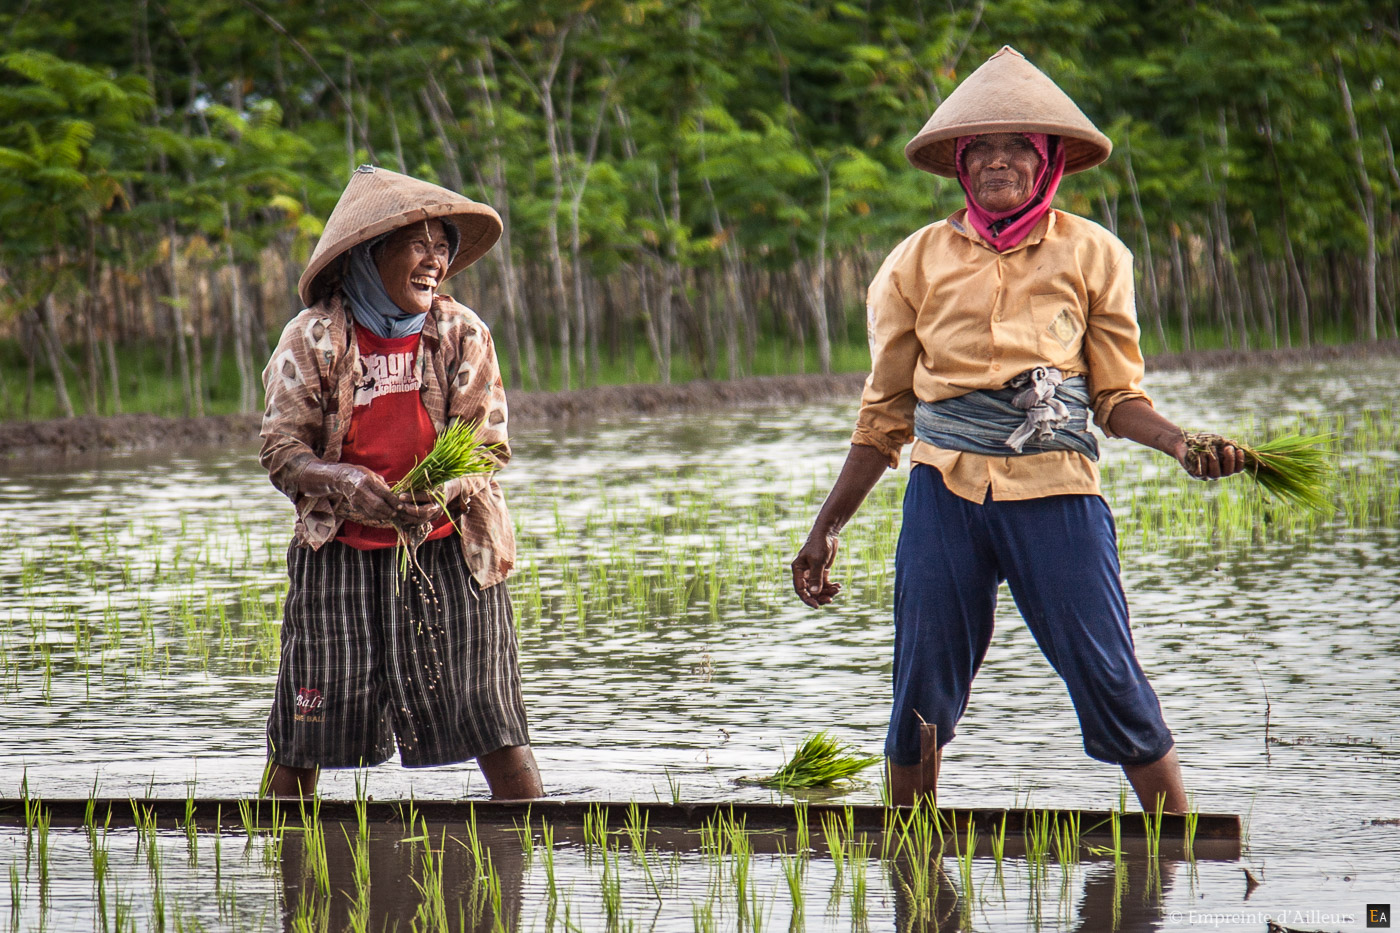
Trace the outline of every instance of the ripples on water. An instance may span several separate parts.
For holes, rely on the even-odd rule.
[[[784,412],[760,409],[522,433],[503,481],[521,535],[521,568],[513,583],[533,741],[551,791],[580,798],[669,799],[668,773],[686,799],[771,800],[770,792],[732,785],[736,776],[772,770],[803,735],[820,728],[867,751],[880,750],[889,700],[889,572],[903,472],[886,478],[846,534],[836,575],[848,584],[834,609],[810,612],[791,596],[786,567],[844,456],[854,402]],[[1243,478],[1210,487],[1177,481],[1164,457],[1123,442],[1105,443],[1106,492],[1119,515],[1124,573],[1140,657],[1154,679],[1200,810],[1248,814],[1248,866],[1267,881],[1247,902],[1251,908],[1361,914],[1365,904],[1400,900],[1400,722],[1395,691],[1400,660],[1400,572],[1396,554],[1395,447],[1348,451],[1346,465],[1366,476],[1369,514],[1308,527],[1211,519],[1234,498],[1256,496]],[[116,457],[94,464],[10,464],[0,476],[0,673],[3,793],[16,795],[22,774],[39,796],[159,794],[242,795],[255,786],[263,764],[262,728],[272,690],[290,508],[259,472],[252,450],[216,454]],[[946,805],[1108,807],[1118,800],[1120,773],[1083,757],[1072,707],[1003,590],[997,633],[943,772],[939,800]],[[1225,432],[1251,422],[1255,432],[1302,417],[1357,424],[1367,410],[1396,411],[1400,363],[1388,361],[1150,377],[1148,387],[1167,416],[1189,426]],[[1203,865],[1192,883],[1169,884],[1154,923],[1169,927],[1172,910],[1239,910],[1245,885],[1239,865]],[[485,793],[472,765],[412,773],[387,764],[369,777],[376,796],[452,797]],[[1151,527],[1170,495],[1226,504],[1181,526]],[[1091,929],[1093,868],[1084,869],[1061,925]],[[1030,923],[1024,907],[982,907],[995,929]],[[350,774],[327,774],[321,788],[328,797],[352,796]],[[690,928],[689,900],[681,913],[663,912],[660,928]],[[526,872],[526,916],[537,909],[534,874]],[[873,783],[837,799],[877,802]],[[782,893],[783,875],[770,864],[766,884]],[[23,845],[11,834],[0,852]]]

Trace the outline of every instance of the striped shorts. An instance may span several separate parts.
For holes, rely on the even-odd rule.
[[[269,758],[284,766],[335,768],[370,766],[389,760],[397,743],[404,767],[424,767],[465,761],[504,747],[529,744],[528,730],[521,690],[512,609],[504,582],[482,591],[467,567],[457,538],[425,541],[416,557],[432,584],[429,590],[418,571],[400,575],[395,549],[359,550],[333,541],[318,551],[293,545],[288,552],[289,590],[281,635],[281,661],[267,732]]]

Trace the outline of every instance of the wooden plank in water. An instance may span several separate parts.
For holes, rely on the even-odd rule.
[[[763,851],[762,836],[772,835],[775,851],[782,837],[797,832],[799,804],[699,802],[687,803],[592,801],[547,798],[525,802],[486,800],[421,800],[365,801],[367,822],[376,826],[427,819],[430,824],[464,824],[473,818],[480,827],[509,830],[548,820],[561,840],[579,838],[587,813],[604,814],[609,830],[620,830],[632,820],[645,823],[663,841],[681,850],[699,847],[699,829],[718,818],[740,823],[755,836],[756,850]],[[223,798],[174,799],[170,798],[30,798],[29,806],[41,805],[49,813],[52,826],[82,826],[91,818],[99,825],[135,827],[138,813],[167,828],[182,827],[189,812],[200,830],[242,831],[245,809],[253,826],[266,829],[279,820],[294,828],[303,821],[303,805],[295,799]],[[1064,827],[1075,817],[1084,845],[1102,849],[1111,839],[1112,811],[999,808],[938,808],[943,832],[966,837],[969,824],[977,830],[979,852],[989,847],[991,837],[1004,832],[1006,855],[1023,854],[1027,832],[1048,819]],[[823,820],[838,819],[842,831],[879,837],[897,821],[909,820],[913,808],[868,805],[806,804],[805,817],[813,843],[821,838]],[[1234,860],[1240,855],[1241,823],[1236,814],[1196,813],[1195,857]],[[1129,854],[1146,852],[1148,822],[1141,813],[1129,812],[1118,815],[1122,846]],[[1160,835],[1163,858],[1183,851],[1188,819],[1184,814],[1163,813]],[[322,821],[354,825],[357,821],[355,800],[321,800],[318,813]],[[25,826],[25,802],[20,799],[0,799],[0,825]]]

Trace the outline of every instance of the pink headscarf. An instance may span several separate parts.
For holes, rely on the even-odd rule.
[[[1065,153],[1063,145],[1056,144],[1053,157],[1049,154],[1050,142],[1047,133],[1022,133],[1035,147],[1041,158],[1041,165],[1034,184],[1032,197],[1024,204],[1010,211],[1000,212],[989,211],[979,206],[971,194],[970,183],[963,161],[964,149],[978,136],[965,136],[957,138],[955,158],[959,178],[966,195],[967,216],[973,227],[997,252],[1003,252],[1019,244],[1035,227],[1048,211],[1065,169]]]

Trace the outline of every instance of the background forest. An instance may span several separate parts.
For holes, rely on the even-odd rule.
[[[909,168],[901,150],[946,93],[1004,43],[1013,44],[1061,85],[1117,145],[1105,167],[1066,179],[1057,203],[1112,228],[1137,254],[1143,339],[1149,351],[1214,346],[1249,348],[1396,337],[1400,285],[1400,181],[1390,127],[1400,126],[1400,10],[1393,2],[1010,0],[533,0],[6,0],[0,8],[0,403],[5,418],[144,411],[191,415],[259,407],[259,371],[282,324],[300,308],[294,286],[325,219],[355,165],[371,162],[438,182],[495,206],[507,224],[501,244],[450,288],[492,325],[509,386],[528,389],[865,367],[863,288],[885,254],[907,234],[961,205],[959,186]]]

